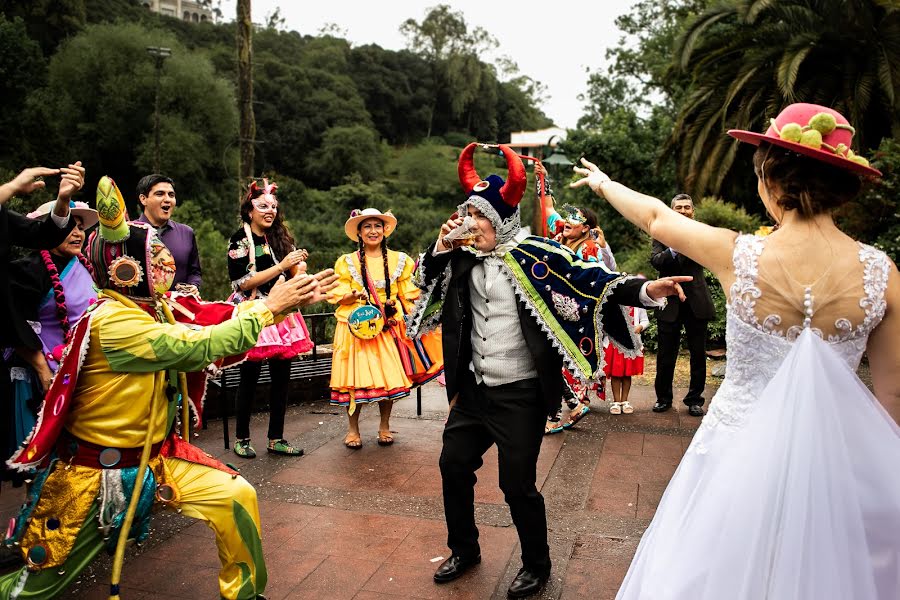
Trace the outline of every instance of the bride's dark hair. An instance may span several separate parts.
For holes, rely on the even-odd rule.
[[[754,154],[753,163],[757,177],[762,177],[764,185],[770,193],[777,188],[781,195],[776,199],[777,204],[786,210],[797,210],[802,217],[809,217],[833,210],[854,199],[859,193],[861,186],[860,177],[839,167],[791,151],[762,141]]]

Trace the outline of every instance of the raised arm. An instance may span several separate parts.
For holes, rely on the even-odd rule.
[[[737,233],[726,229],[713,227],[682,216],[669,208],[662,201],[635,191],[619,183],[613,181],[589,161],[582,159],[583,166],[574,168],[583,178],[569,185],[574,188],[587,185],[599,196],[603,197],[624,217],[657,240],[706,267],[721,279],[730,279],[732,275],[732,254]]]
[[[900,274],[892,262],[886,293],[887,309],[881,322],[870,335],[867,346],[867,353],[875,396],[896,422],[900,423],[900,363]]]

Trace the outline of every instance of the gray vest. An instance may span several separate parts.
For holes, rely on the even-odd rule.
[[[473,320],[471,338],[473,353],[470,368],[475,374],[476,381],[493,387],[525,379],[538,377],[532,355],[527,346],[522,332],[517,305],[517,300],[513,286],[501,269],[502,259],[495,257],[489,257],[474,266],[470,274],[470,297]]]

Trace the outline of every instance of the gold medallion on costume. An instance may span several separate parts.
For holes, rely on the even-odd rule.
[[[372,339],[382,332],[384,325],[384,317],[381,311],[376,307],[370,304],[364,304],[354,309],[350,314],[348,318],[348,323],[352,334],[356,337],[362,339]]]
[[[133,287],[138,285],[143,279],[143,270],[140,264],[134,259],[129,256],[120,256],[111,263],[108,272],[111,282],[118,287]]]

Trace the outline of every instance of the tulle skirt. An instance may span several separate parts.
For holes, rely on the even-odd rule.
[[[604,368],[604,372],[607,377],[628,377],[643,374],[644,366],[644,357],[640,356],[633,358],[628,358],[610,342],[605,349],[605,354],[606,364]]]
[[[707,415],[660,502],[655,518],[643,537],[616,599],[677,600],[896,600],[900,594],[900,429],[848,366],[828,345],[807,330],[801,335],[761,395],[751,405],[741,427],[709,426]],[[713,403],[730,401],[721,389]]]
[[[291,313],[280,322],[266,327],[261,331],[257,344],[247,353],[248,360],[261,361],[272,358],[279,359],[291,359],[302,353],[310,351],[313,346],[305,322],[300,313]]]

